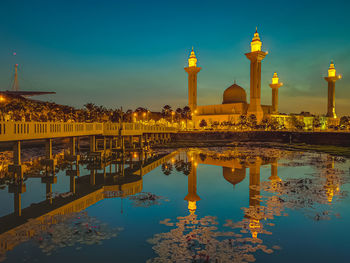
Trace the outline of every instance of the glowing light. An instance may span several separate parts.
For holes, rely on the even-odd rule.
[[[192,215],[193,213],[194,215],[195,210],[196,212],[197,207],[196,205],[196,201],[188,201],[188,209]]]
[[[251,43],[251,52],[261,51],[262,43],[260,39],[259,34],[257,31],[257,27],[256,29],[256,33],[255,31],[254,36]]]
[[[5,98],[2,96],[0,96],[0,102],[5,102]]]
[[[260,228],[261,228],[260,224],[260,220],[252,219],[250,219],[250,222],[249,227],[251,231],[252,236],[255,240],[256,239]]]
[[[328,77],[335,77],[336,75],[336,70],[333,62],[332,60],[329,68],[328,71]]]
[[[136,111],[133,115],[134,115],[135,118],[137,115]]]
[[[279,83],[279,79],[277,73],[275,72],[272,78],[272,84],[278,84]]]
[[[188,66],[191,67],[196,67],[197,61],[197,59],[194,52],[193,47],[192,48],[192,52],[191,50],[190,58],[188,60]]]
[[[175,114],[175,112],[173,110],[171,114],[174,116]]]
[[[143,117],[147,116],[146,115],[145,111],[143,114]]]

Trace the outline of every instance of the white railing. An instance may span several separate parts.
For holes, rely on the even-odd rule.
[[[112,136],[125,135],[140,135],[144,133],[171,133],[176,132],[176,129],[172,127],[158,126],[153,126],[137,123],[124,123],[120,124],[110,123],[75,123],[53,122],[15,122],[10,121],[6,122],[0,122],[0,142],[3,141],[26,140],[51,138],[70,137],[77,136],[100,135]]]

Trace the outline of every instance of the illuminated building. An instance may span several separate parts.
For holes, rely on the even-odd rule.
[[[314,117],[313,115],[308,116],[302,113],[289,115],[279,113],[278,104],[279,106],[278,92],[279,88],[283,86],[276,72],[275,72],[269,85],[272,90],[272,105],[261,105],[261,64],[268,52],[262,51],[262,42],[257,29],[250,44],[250,52],[244,55],[250,60],[250,100],[248,104],[245,89],[238,85],[236,82],[224,91],[223,96],[222,104],[210,105],[201,105],[197,106],[197,74],[201,68],[197,68],[197,58],[192,50],[189,60],[188,58],[189,67],[185,68],[189,75],[188,89],[189,93],[189,105],[192,111],[192,127],[198,128],[203,119],[208,126],[227,122],[230,123],[238,123],[242,115],[248,116],[255,115],[258,125],[263,118],[271,118],[276,120],[280,127],[293,128],[295,118],[299,121],[304,123],[303,130],[309,130],[313,129]],[[328,71],[328,76],[325,78],[328,83],[328,109],[326,117],[320,116],[321,129],[326,129],[330,126],[339,124],[335,111],[335,82],[342,77],[337,74],[333,62],[332,62]]]
[[[280,83],[279,80],[277,73],[275,72],[272,79],[272,83],[268,85],[271,87],[272,91],[272,113],[274,114],[278,114],[278,90],[282,85],[283,87],[283,83]]]
[[[251,52],[245,54],[250,61],[250,106],[249,104],[247,115],[251,115],[254,114],[257,118],[258,122],[262,120],[264,114],[263,110],[261,106],[261,63],[267,54],[268,53],[261,50],[262,43],[258,33],[256,29],[253,39],[251,43]]]
[[[188,105],[193,113],[196,110],[197,104],[197,76],[198,72],[202,69],[199,67],[197,67],[197,59],[194,52],[193,47],[190,56],[188,60],[188,67],[185,68],[185,70],[188,74]]]
[[[254,114],[259,122],[261,121],[264,115],[271,114],[273,113],[273,108],[269,105],[261,105],[261,62],[268,53],[261,50],[262,44],[258,32],[256,31],[251,43],[251,52],[244,55],[251,61],[250,70],[250,104],[247,103],[246,92],[243,88],[234,82],[234,84],[229,87],[224,91],[222,104],[214,105],[197,106],[197,82],[196,73],[191,73],[190,69],[193,68],[193,72],[199,72],[194,69],[201,69],[196,67],[197,60],[192,52],[189,61],[189,67],[184,69],[189,73],[189,81],[188,85],[189,95],[189,104],[192,111],[194,113],[193,118],[194,126],[198,126],[201,120],[205,119],[208,124],[215,122],[237,122],[241,115],[250,115]]]
[[[341,79],[341,75],[336,75],[336,70],[333,62],[332,60],[330,66],[328,70],[328,76],[324,78],[328,83],[328,98],[327,115],[325,116],[332,118],[337,118],[335,110],[335,82],[340,79]]]

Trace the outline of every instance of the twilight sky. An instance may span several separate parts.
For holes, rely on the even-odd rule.
[[[303,110],[322,114],[326,113],[327,93],[327,82],[322,78],[326,75],[330,60],[334,60],[337,72],[344,76],[336,85],[336,102],[338,115],[350,114],[350,0],[318,1],[300,0],[288,1],[223,1],[219,0],[211,1],[200,0],[152,1],[72,0],[48,1],[2,0],[0,4],[0,90],[10,89],[14,63],[18,63],[20,68],[20,89],[25,90],[57,91],[56,95],[43,97],[56,102],[80,107],[87,102],[92,102],[110,107],[134,108],[140,105],[155,110],[168,103],[174,107],[187,105],[187,74],[184,70],[190,50],[194,46],[202,70],[198,76],[198,105],[222,103],[222,92],[235,81],[246,90],[249,99],[249,62],[243,54],[249,52],[251,39],[257,25],[263,45],[263,50],[270,52],[263,62],[262,71],[262,104],[271,104],[271,90],[269,86],[273,72],[277,71],[284,86],[279,91],[280,112],[299,112]]]

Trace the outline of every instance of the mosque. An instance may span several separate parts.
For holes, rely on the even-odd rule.
[[[255,115],[258,123],[264,118],[275,118],[281,123],[286,121],[291,115],[279,114],[278,107],[278,94],[279,88],[283,86],[276,72],[273,75],[270,86],[272,90],[272,105],[261,105],[261,65],[268,52],[262,51],[262,43],[257,29],[251,42],[251,52],[244,54],[250,61],[250,103],[247,102],[247,95],[245,89],[238,85],[236,82],[224,91],[222,100],[222,104],[197,106],[197,75],[200,71],[202,67],[197,67],[197,59],[193,47],[188,62],[188,67],[185,67],[185,70],[188,74],[188,104],[192,113],[192,119],[194,127],[198,127],[200,122],[204,119],[209,126],[214,122],[222,123],[227,122],[237,123],[241,115],[247,115],[245,116]],[[327,77],[324,78],[328,83],[328,104],[327,113],[324,119],[329,122],[333,121],[337,119],[335,112],[335,82],[342,77],[336,74],[333,62],[331,62]],[[304,117],[300,117],[305,121]]]

